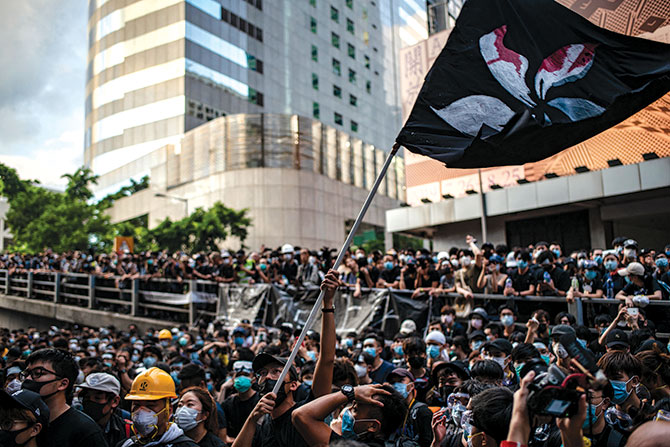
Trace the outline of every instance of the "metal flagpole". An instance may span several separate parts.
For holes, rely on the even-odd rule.
[[[373,199],[381,182],[385,175],[392,160],[401,146],[396,142],[388,155],[383,166],[374,183],[353,225],[336,259],[333,269],[337,269],[341,263],[345,253],[352,241],[355,234]],[[283,384],[290,367],[293,363],[297,354],[299,348],[303,342],[307,332],[311,327],[315,320],[324,296],[324,291],[321,290],[317,299],[298,338],[284,367],[273,389],[273,393],[277,394],[279,389]]]
[[[481,169],[478,169],[479,184],[479,188],[481,204],[481,221],[482,243],[487,242],[487,214],[485,200],[483,185],[482,178]]]

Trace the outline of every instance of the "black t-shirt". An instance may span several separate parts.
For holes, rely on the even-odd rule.
[[[400,273],[400,269],[396,266],[395,266],[391,269],[383,269],[380,274],[381,279],[387,283],[392,283],[396,281],[399,277]]]
[[[534,279],[530,269],[528,269],[523,273],[519,273],[520,270],[516,269],[509,275],[512,281],[512,286],[515,291],[520,293],[526,291],[530,288],[530,285],[534,283]]]
[[[223,441],[215,435],[208,431],[204,437],[197,444],[201,447],[222,447],[225,445]]]
[[[281,264],[280,273],[286,277],[290,281],[295,280],[297,276],[298,264],[293,260],[289,261],[286,261]]]
[[[69,408],[67,411],[49,424],[48,428],[41,430],[39,445],[58,447],[74,447],[107,446],[102,430],[89,416],[73,408]]]
[[[550,274],[551,279],[556,289],[562,291],[567,292],[571,285],[571,280],[567,272],[557,267],[554,267]],[[548,296],[553,296],[557,293],[552,289],[543,289],[542,285],[544,282],[544,270],[540,268],[537,271],[535,280],[536,282],[536,295]]]
[[[644,283],[642,287],[639,286],[632,282],[628,283],[623,289],[624,293],[629,296],[648,295],[654,294],[658,290],[660,290],[660,287],[657,281],[650,275],[646,275],[644,278]]]
[[[603,431],[599,434],[595,435],[591,438],[588,433],[588,429],[584,429],[584,436],[592,440],[592,447],[624,447],[627,441],[627,435],[615,429],[610,425],[606,425]]]
[[[310,394],[309,398],[296,404],[278,418],[274,419],[269,414],[263,417],[261,426],[257,428],[252,441],[252,447],[299,447],[308,446],[293,424],[291,418],[294,410],[314,399],[314,395]]]
[[[427,271],[427,277],[423,275],[419,275],[417,278],[417,283],[416,287],[418,288],[422,287],[425,288],[429,288],[433,286],[433,283],[439,283],[440,277],[439,273],[432,269]]]
[[[383,360],[381,365],[375,370],[370,373],[369,376],[372,381],[377,384],[381,384],[385,382],[387,377],[390,373],[395,368],[393,364],[384,360]]]
[[[433,436],[431,424],[433,414],[426,404],[415,402],[409,410],[409,414],[405,426],[402,427],[401,434],[418,442],[419,445],[426,446],[430,445],[433,439]]]
[[[239,433],[249,415],[260,399],[259,394],[255,393],[253,396],[245,401],[241,400],[238,394],[231,396],[224,401],[222,405],[227,424],[227,434],[231,437],[236,437]]]
[[[381,440],[375,439],[356,439],[356,442],[372,447],[384,447],[385,443]],[[329,445],[333,445],[337,442],[342,442],[346,439],[332,430],[329,441]]]

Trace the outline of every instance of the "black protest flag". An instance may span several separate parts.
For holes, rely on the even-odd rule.
[[[397,139],[398,143],[413,152],[434,158],[453,168],[471,168],[520,164],[541,160],[589,138],[622,121],[670,91],[670,45],[618,34],[600,28],[552,0],[467,0],[444,48],[429,72],[411,113]]]

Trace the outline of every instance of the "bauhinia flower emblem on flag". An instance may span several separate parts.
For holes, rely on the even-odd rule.
[[[526,74],[529,64],[527,58],[504,46],[503,40],[507,31],[506,24],[483,36],[479,40],[480,52],[491,73],[502,87],[529,109],[533,117],[542,116],[546,125],[552,122],[544,111],[549,107],[560,110],[565,118],[553,118],[558,122],[574,122],[601,115],[606,109],[584,98],[564,97],[555,97],[547,102],[546,97],[549,90],[583,78],[592,66],[595,55],[596,45],[587,43],[567,45],[556,51],[544,60],[536,73],[532,92],[526,81]],[[431,108],[441,118],[453,127],[463,133],[475,137],[484,124],[500,132],[516,113],[499,98],[486,95],[472,95],[457,100],[442,109]]]

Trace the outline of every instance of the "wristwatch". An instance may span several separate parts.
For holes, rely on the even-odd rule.
[[[355,400],[355,395],[354,388],[352,385],[346,384],[339,388],[343,395],[344,394],[350,404],[352,402]]]

